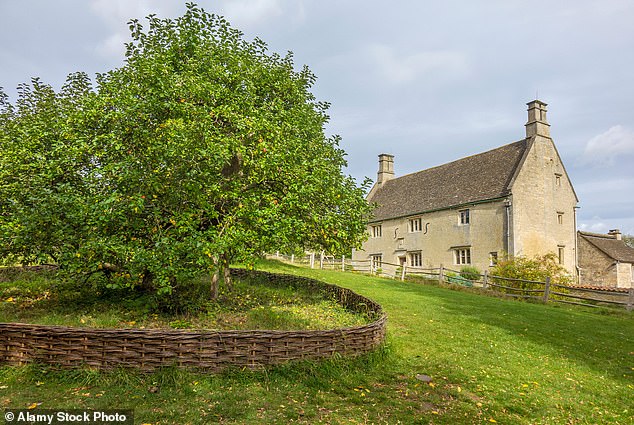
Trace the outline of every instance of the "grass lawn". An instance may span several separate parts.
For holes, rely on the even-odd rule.
[[[348,273],[314,270],[275,263],[264,263],[259,266],[272,271],[302,274],[352,289],[381,303],[389,316],[388,343],[383,349],[358,359],[296,364],[257,372],[230,371],[218,376],[171,370],[145,375],[121,371],[104,373],[85,370],[60,372],[40,367],[0,367],[0,402],[4,407],[19,408],[36,405],[40,408],[134,408],[137,423],[160,424],[237,423],[294,423],[477,424],[494,423],[517,424],[634,424],[634,314],[622,312],[589,311],[583,308],[534,304],[494,298],[435,286],[400,282]],[[417,379],[428,374],[432,382]]]
[[[276,329],[281,330],[326,329],[367,324],[367,318],[349,311],[335,301],[317,292],[278,285],[273,286],[264,284],[256,279],[234,279],[232,292],[222,291],[217,301],[209,300],[209,276],[203,276],[175,289],[172,297],[163,298],[127,289],[105,289],[102,282],[74,283],[57,279],[56,271],[23,272],[15,273],[6,271],[0,274],[0,322],[15,322],[95,328],[188,329]]]

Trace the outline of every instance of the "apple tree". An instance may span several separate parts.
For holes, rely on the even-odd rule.
[[[249,41],[223,18],[189,3],[184,15],[174,20],[149,16],[147,29],[137,20],[130,21],[131,37],[123,66],[97,76],[94,90],[80,73],[69,77],[68,88],[58,95],[45,90],[55,107],[34,110],[29,127],[38,130],[25,136],[21,113],[8,108],[2,126],[13,129],[3,141],[15,154],[0,166],[13,169],[43,163],[30,170],[38,184],[25,184],[22,197],[0,207],[11,224],[0,223],[2,243],[12,249],[18,245],[34,250],[32,257],[48,255],[65,268],[81,274],[104,272],[113,286],[139,286],[162,293],[204,270],[212,273],[212,295],[217,294],[217,281],[232,261],[247,260],[267,250],[323,249],[333,253],[343,252],[362,243],[369,208],[363,196],[367,181],[360,187],[342,171],[347,164],[337,136],[325,137],[328,103],[318,101],[310,91],[317,77],[306,67],[296,70],[291,52],[283,56],[269,51],[260,39]],[[39,203],[36,217],[13,214],[54,183],[63,193],[53,197],[60,202]],[[31,219],[28,232],[14,232]],[[18,193],[23,181],[14,181],[12,193]],[[49,136],[57,142],[57,151],[48,145]],[[0,175],[4,187],[10,171]],[[41,239],[47,243],[36,246],[28,244]]]

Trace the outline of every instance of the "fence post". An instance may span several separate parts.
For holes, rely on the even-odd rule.
[[[344,271],[345,271],[345,255],[342,255],[342,259],[341,270]]]
[[[483,289],[486,289],[488,284],[488,270],[484,270],[483,279]]]
[[[444,280],[444,268],[442,264],[440,265],[439,274],[439,283],[442,283]]]
[[[320,269],[323,269],[324,251],[321,251],[320,254]]]
[[[404,281],[406,273],[406,264],[403,264],[402,266],[401,277],[401,281]]]
[[[294,263],[294,257],[295,257],[293,253],[291,256],[291,263]]]
[[[311,252],[310,255],[310,267],[311,269],[314,268],[315,259],[315,255],[314,252]]]
[[[551,280],[550,276],[546,277],[546,278],[544,290],[544,294],[543,301],[546,302],[548,301],[550,293],[550,288]]]
[[[626,307],[627,311],[632,311],[634,308],[634,286],[633,286],[629,288],[629,295],[627,305]]]

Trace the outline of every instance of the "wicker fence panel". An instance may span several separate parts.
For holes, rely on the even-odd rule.
[[[328,358],[336,353],[347,356],[361,354],[371,351],[384,341],[387,319],[380,305],[350,290],[307,278],[287,275],[234,269],[231,274],[241,278],[257,275],[260,280],[263,276],[271,285],[303,285],[325,292],[349,309],[368,315],[373,321],[366,325],[330,330],[308,331],[269,331],[265,330],[211,331],[120,329],[97,329],[11,323],[0,323],[0,364],[22,365],[32,362],[56,365],[65,368],[84,366],[99,369],[109,369],[117,367],[131,367],[144,371],[152,371],[158,368],[172,366],[205,370],[216,372],[231,367],[254,369],[295,360]]]

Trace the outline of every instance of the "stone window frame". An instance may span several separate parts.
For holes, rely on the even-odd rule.
[[[408,255],[408,265],[414,267],[422,267],[422,251],[418,250],[420,251],[412,251],[407,253]]]
[[[472,265],[472,255],[470,246],[463,246],[459,247],[452,248],[454,256],[454,265]]]
[[[565,245],[558,245],[558,260],[560,265],[563,265],[565,260]]]
[[[563,225],[564,223],[564,212],[558,211],[557,212],[557,222],[559,225]]]
[[[408,228],[409,233],[415,233],[422,232],[422,217],[414,217],[416,218],[411,218],[409,219]]]
[[[371,254],[370,257],[372,271],[378,269],[382,267],[383,257],[384,256],[380,253],[376,254]]]
[[[562,174],[560,173],[556,173],[554,174],[555,178],[555,185],[557,186],[561,186],[561,182]]]
[[[496,266],[499,260],[499,255],[497,251],[494,251],[489,253],[489,266],[492,267]]]
[[[468,209],[462,209],[458,211],[459,213],[459,224],[462,225],[469,225],[470,223],[470,218],[471,214],[470,213],[470,209],[466,208]]]
[[[371,225],[371,227],[370,236],[373,238],[381,238],[382,236],[382,226],[381,224],[377,224],[375,225]]]

